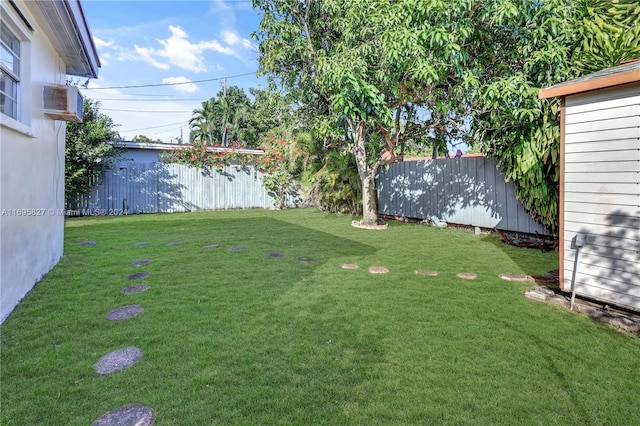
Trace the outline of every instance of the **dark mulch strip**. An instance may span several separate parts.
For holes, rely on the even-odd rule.
[[[238,252],[246,250],[242,247],[232,247],[227,250],[230,252]]]
[[[282,258],[283,256],[283,254],[278,252],[268,252],[270,253],[266,253],[265,256],[267,258]]]
[[[298,258],[298,261],[302,263],[312,263],[313,260],[311,258],[301,257],[302,258]]]
[[[206,245],[202,247],[204,248],[219,248],[220,246],[220,244],[209,244],[211,245]]]
[[[167,246],[178,246],[183,244],[183,242],[171,242],[167,243]]]
[[[138,305],[132,305],[128,306],[125,306],[111,311],[107,314],[107,318],[112,321],[116,321],[131,318],[137,316],[143,312],[142,306]]]
[[[97,244],[96,241],[80,241],[79,244],[81,246],[95,246]]]
[[[142,352],[139,348],[133,347],[120,349],[107,354],[98,360],[94,366],[96,373],[100,375],[105,375],[114,373],[131,366],[138,362],[143,356]]]
[[[130,262],[131,266],[142,266],[150,264],[150,260],[148,259],[141,259],[143,260],[138,260]]]
[[[131,405],[123,406],[110,411],[92,423],[92,426],[149,426],[153,423],[154,414],[153,410],[146,406],[134,404]]]
[[[147,272],[138,272],[140,273],[133,274],[128,276],[128,280],[130,281],[139,279],[143,279],[149,277],[149,273]]]
[[[131,294],[138,293],[146,291],[149,287],[148,285],[135,285],[133,286],[126,287],[121,290],[122,295],[123,294]]]
[[[138,242],[133,245],[137,247],[142,246],[146,246],[150,244],[149,242]]]

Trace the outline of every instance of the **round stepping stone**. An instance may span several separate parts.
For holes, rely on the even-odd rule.
[[[183,244],[183,242],[171,242],[167,243],[167,246],[178,246]]]
[[[138,362],[142,357],[142,352],[139,348],[133,347],[127,347],[129,348],[120,349],[109,353],[98,360],[94,366],[96,373],[100,375],[105,375],[114,373],[131,366]]]
[[[150,260],[148,259],[144,259],[140,260],[133,261],[129,264],[132,266],[142,266],[150,264]]]
[[[242,247],[232,247],[227,250],[230,252],[238,252],[246,250]]]
[[[369,272],[373,274],[386,274],[390,271],[385,267],[379,266],[372,266],[369,268]]]
[[[439,274],[435,271],[423,270],[416,270],[415,273],[419,275],[430,276],[436,276]]]
[[[283,254],[278,252],[268,252],[270,253],[266,253],[265,256],[267,258],[282,258],[283,256]]]
[[[138,305],[128,305],[130,306],[125,306],[111,311],[107,314],[107,318],[112,321],[116,321],[131,318],[136,316],[143,312],[142,306]]]
[[[146,291],[149,287],[148,285],[135,285],[133,286],[126,287],[121,290],[122,295],[123,294],[133,294],[142,292]]]
[[[117,408],[108,412],[92,423],[92,426],[150,426],[153,421],[154,414],[152,409],[143,405],[133,404]]]
[[[501,279],[509,281],[521,282],[528,281],[533,281],[533,278],[527,275],[521,274],[501,274],[500,277]]]
[[[97,244],[96,241],[80,241],[79,244],[81,246],[95,246]]]
[[[348,264],[343,264],[342,267],[344,269],[355,270],[359,268],[359,266],[355,264],[350,264],[346,263]]]
[[[302,263],[306,263],[307,264],[312,263],[312,259],[311,258],[301,257],[302,258],[298,258],[298,261]]]
[[[149,273],[147,272],[139,272],[141,273],[132,274],[128,276],[128,280],[130,281],[134,280],[141,279],[149,277]]]
[[[142,246],[146,246],[150,244],[149,242],[137,242],[139,243],[135,243],[134,246],[138,247]]]
[[[477,276],[477,274],[473,273],[462,272],[457,274],[457,277],[464,279],[471,280],[475,279]]]
[[[220,244],[209,244],[211,245],[206,245],[202,247],[204,248],[219,248],[220,246]]]

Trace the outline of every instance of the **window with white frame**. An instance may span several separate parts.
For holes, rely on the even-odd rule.
[[[0,112],[18,121],[18,101],[20,85],[21,56],[20,41],[6,24],[2,20],[1,25],[0,52]]]

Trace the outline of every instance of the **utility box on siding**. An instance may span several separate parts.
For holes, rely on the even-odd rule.
[[[591,74],[581,78],[540,90],[539,98],[561,97],[560,228],[560,287],[568,291],[575,280],[576,294],[640,312],[640,59]],[[576,238],[583,245],[578,256]]]

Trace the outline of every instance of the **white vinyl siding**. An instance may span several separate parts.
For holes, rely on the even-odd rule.
[[[578,234],[585,235],[587,243],[582,249],[576,282],[576,292],[580,295],[640,311],[640,82],[566,97],[565,113],[564,198],[564,265],[564,289],[570,289],[577,251],[572,246],[572,240]]]

